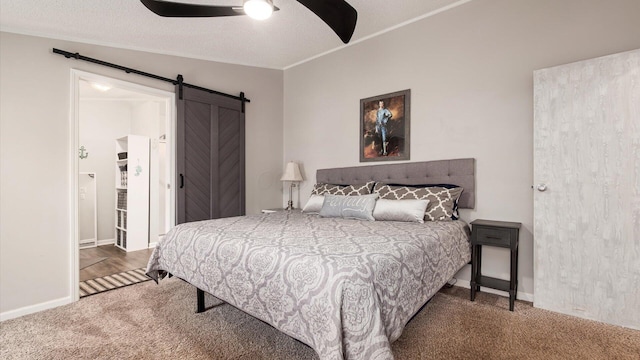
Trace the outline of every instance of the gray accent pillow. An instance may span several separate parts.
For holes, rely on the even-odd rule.
[[[338,217],[374,221],[373,212],[378,196],[377,194],[373,194],[358,196],[347,196],[326,194],[324,197],[324,202],[319,214],[322,217]]]
[[[400,200],[378,199],[373,212],[373,217],[378,221],[392,221],[415,222],[424,223],[425,212],[429,202],[429,200]]]
[[[315,213],[315,214],[319,213],[323,205],[324,201],[324,196],[322,195],[311,195],[309,199],[306,204],[302,210],[303,213]]]
[[[335,195],[354,196],[371,194],[375,182],[371,181],[364,184],[350,185],[342,185],[319,183],[315,184],[313,189],[311,193],[313,195],[321,195],[330,194]]]
[[[451,220],[455,214],[454,212],[456,203],[463,191],[462,187],[448,188],[439,186],[423,187],[417,187],[393,185],[389,185],[382,183],[376,183],[373,192],[379,195],[381,199],[401,200],[408,199],[428,199],[429,203],[425,212],[425,220],[430,221],[436,221]]]

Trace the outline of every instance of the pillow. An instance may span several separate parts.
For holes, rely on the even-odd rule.
[[[394,221],[415,222],[424,223],[424,219],[426,210],[429,200],[400,200],[378,199],[373,212],[373,217],[378,221]]]
[[[324,200],[324,196],[322,195],[311,195],[311,196],[302,210],[303,213],[315,213],[315,214],[319,213],[323,205]]]
[[[354,196],[371,194],[375,181],[371,181],[364,184],[350,185],[342,185],[319,183],[315,184],[311,194],[320,195],[330,194],[335,195]]]
[[[428,187],[443,187],[448,189],[457,188],[461,186],[450,184],[420,184],[418,185],[411,185],[411,187],[421,188]],[[451,218],[454,220],[458,220],[459,218],[458,205],[459,196],[454,202],[453,213]],[[393,184],[389,183],[388,185],[398,186],[403,187],[408,185],[397,184]]]
[[[372,221],[376,221],[372,214],[378,197],[378,194],[373,194],[358,196],[348,196],[325,194],[323,205],[319,213],[321,217],[337,217],[359,219]]]
[[[461,187],[449,188],[442,186],[416,187],[393,185],[389,185],[382,183],[376,183],[374,189],[374,193],[378,194],[381,199],[401,200],[408,199],[427,199],[429,202],[425,214],[425,220],[434,221],[450,220],[457,216],[453,209],[456,208],[456,204],[463,190]]]

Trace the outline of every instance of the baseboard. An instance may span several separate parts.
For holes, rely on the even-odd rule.
[[[149,248],[155,248],[157,246],[158,242],[153,242],[149,243]]]
[[[69,304],[73,302],[70,296],[67,297],[53,300],[37,304],[24,307],[21,308],[0,313],[0,322],[3,321],[15,318],[34,313],[50,309]]]
[[[97,246],[110,245],[115,244],[115,239],[104,239],[102,240],[98,240],[97,242]]]
[[[494,289],[485,287],[481,287],[481,292],[484,292],[498,295],[509,298],[509,293],[507,292]],[[525,293],[520,291],[518,291],[516,295],[516,299],[531,302],[534,300],[534,295],[529,293]],[[470,289],[470,281],[466,280],[456,279],[457,280],[454,286],[464,287],[462,288]]]

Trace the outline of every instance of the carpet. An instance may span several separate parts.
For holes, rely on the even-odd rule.
[[[195,288],[173,277],[160,283],[146,282],[92,296],[72,304],[0,323],[0,359],[200,359],[277,360],[318,359],[312,349],[227,304],[215,307],[202,314],[196,314]],[[391,346],[396,360],[422,359],[637,359],[640,352],[640,331],[633,330],[567,316],[533,308],[530,303],[517,301],[514,312],[508,311],[508,299],[480,292],[475,302],[468,301],[468,290],[454,287],[436,295],[406,327],[402,336]],[[208,306],[216,299],[207,296]]]
[[[81,270],[88,267],[108,259],[108,257],[97,257],[99,258],[80,259],[79,262],[79,266],[80,270]]]
[[[152,279],[145,275],[146,268],[141,268],[132,270],[110,275],[79,282],[79,288],[80,298],[131,285],[150,280]]]

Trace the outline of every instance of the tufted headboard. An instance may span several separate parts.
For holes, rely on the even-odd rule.
[[[316,182],[346,185],[362,183],[373,180],[391,184],[412,185],[441,184],[451,184],[461,186],[464,190],[458,202],[459,208],[475,208],[475,158],[462,159],[446,160],[365,166],[323,169],[318,169],[316,175]]]

